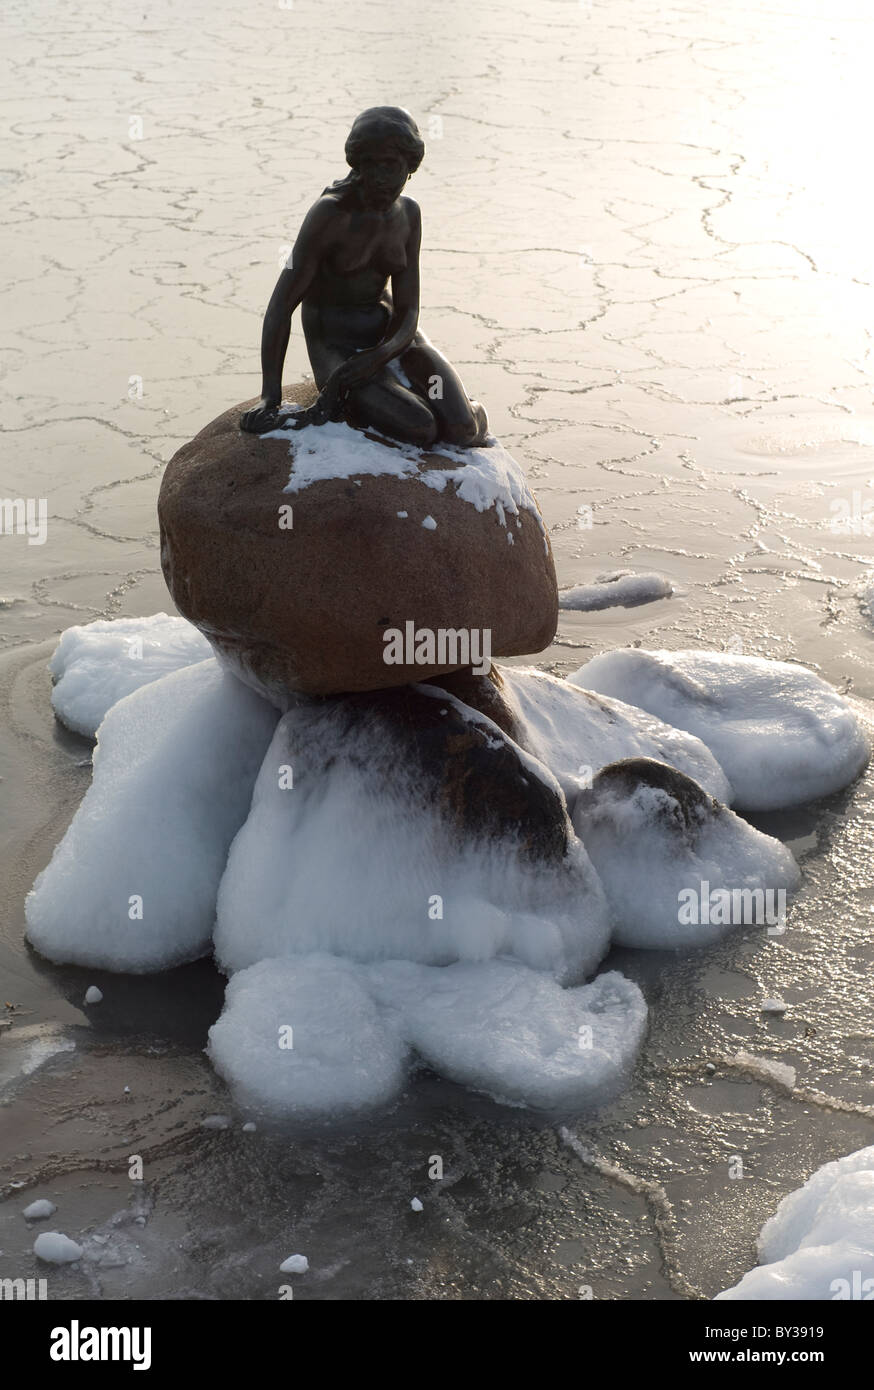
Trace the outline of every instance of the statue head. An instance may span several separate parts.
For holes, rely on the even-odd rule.
[[[388,207],[397,198],[410,175],[418,168],[424,155],[424,144],[415,122],[409,112],[399,107],[381,106],[367,109],[355,119],[345,145],[346,159],[353,172],[347,178],[332,185],[326,192],[342,195],[355,190],[367,205],[377,208]]]

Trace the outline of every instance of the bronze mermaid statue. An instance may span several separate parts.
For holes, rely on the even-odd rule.
[[[281,272],[265,314],[261,342],[262,399],[240,417],[241,429],[259,434],[281,425],[295,428],[337,420],[424,448],[440,442],[462,448],[481,446],[489,435],[484,407],[468,398],[457,372],[419,328],[419,260],[422,218],[417,203],[401,191],[424,157],[424,144],[412,116],[403,108],[384,106],[367,109],[356,118],[344,148],[351,174],[327,187],[305,216],[287,266]],[[293,312],[299,305],[310,364],[320,394],[312,406],[283,419],[280,412],[283,368]]]

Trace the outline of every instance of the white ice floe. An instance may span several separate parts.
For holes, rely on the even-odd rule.
[[[744,1050],[740,1050],[727,1062],[735,1069],[743,1072],[755,1079],[788,1091],[795,1089],[797,1078],[796,1069],[788,1064],[778,1062],[772,1059],[759,1057]]]
[[[72,1263],[82,1258],[84,1248],[61,1232],[44,1232],[35,1238],[33,1249],[36,1256],[45,1262],[56,1264],[65,1264]]]
[[[704,790],[726,804],[732,801],[732,787],[717,760],[700,739],[668,724],[631,704],[597,694],[531,668],[505,667],[500,669],[506,697],[521,721],[530,748],[558,780],[568,798],[589,784],[596,773],[610,762],[633,757],[647,757],[666,762],[693,778]]]
[[[315,955],[284,960],[264,960],[235,975],[228,984],[223,1013],[209,1033],[209,1054],[217,1071],[231,1084],[238,1099],[249,1108],[301,1118],[367,1109],[391,1100],[401,1086],[406,1070],[407,1048],[394,1025],[376,1003],[358,966],[335,957]]]
[[[126,695],[182,667],[196,663],[212,656],[210,644],[195,627],[184,619],[161,613],[146,618],[101,620],[68,628],[63,632],[50,663],[50,671],[57,681],[52,692],[52,706],[61,721],[76,732],[93,737],[108,710]]]
[[[521,862],[512,846],[483,840],[460,847],[449,839],[444,818],[416,786],[414,770],[398,763],[396,742],[379,728],[361,723],[350,729],[341,709],[329,702],[300,703],[281,719],[259,774],[248,819],[233,843],[218,896],[215,947],[222,968],[237,971],[265,958],[325,951],[359,960],[407,959],[433,965],[507,955],[566,979],[579,979],[593,970],[609,947],[608,912],[603,893],[582,846],[574,842],[566,863],[554,868]],[[283,786],[282,768],[294,767],[294,789]],[[434,698],[449,698],[434,688]],[[538,764],[529,758],[533,776]]]
[[[217,892],[231,840],[246,816],[255,778],[278,716],[260,697],[209,660],[180,670],[138,690],[113,707],[102,723],[94,761],[94,779],[68,830],[26,901],[27,935],[33,946],[50,959],[119,971],[142,972],[165,968],[199,956],[209,949]]]
[[[280,1271],[284,1273],[306,1273],[309,1268],[309,1262],[306,1256],[299,1254],[294,1254],[281,1263],[280,1267]]]
[[[260,436],[288,440],[293,461],[287,492],[296,493],[317,482],[335,478],[346,479],[367,476],[388,476],[416,481],[441,493],[452,483],[459,498],[481,512],[494,509],[499,523],[506,527],[508,516],[517,517],[522,509],[529,512],[543,531],[539,509],[520,466],[496,439],[487,446],[461,450],[442,444],[430,453],[457,463],[456,468],[436,467],[428,463],[428,455],[413,446],[385,443],[339,421],[319,426],[309,426],[297,431],[285,427]]]
[[[29,1221],[44,1220],[54,1214],[57,1209],[57,1205],[47,1199],[37,1199],[24,1209],[22,1214],[25,1219]]]
[[[580,611],[596,611],[616,606],[633,607],[672,596],[673,586],[667,578],[656,573],[636,573],[626,570],[621,570],[597,576],[592,583],[573,586],[559,592],[559,608],[563,610]]]
[[[706,945],[746,922],[781,935],[785,928],[786,894],[797,886],[801,874],[788,847],[758,831],[727,808],[704,808],[687,823],[674,796],[658,786],[641,785],[631,792],[620,783],[578,800],[573,821],[601,880],[613,913],[613,941],[624,946],[664,948]]]
[[[420,1212],[424,1209],[423,1204],[420,1199],[415,1197],[411,1199],[410,1207],[413,1212]]]
[[[735,804],[748,810],[768,810],[798,804],[830,793],[850,783],[864,767],[869,755],[868,743],[849,704],[818,676],[801,666],[756,657],[705,651],[647,651],[624,649],[597,656],[568,678],[574,684],[636,705],[670,724],[695,734],[712,752],[734,788]]]
[[[803,1186],[786,1196],[761,1231],[758,1241],[759,1266],[745,1275],[738,1284],[716,1296],[721,1300],[874,1301],[874,1147],[868,1147],[820,1167]]]
[[[95,1005],[103,1001],[103,992],[96,986],[89,986],[85,993],[84,1000],[85,1004],[90,1005]]]

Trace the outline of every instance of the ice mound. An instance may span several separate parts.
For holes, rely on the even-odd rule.
[[[721,1300],[874,1300],[874,1147],[868,1147],[820,1167],[804,1186],[786,1196],[761,1231],[758,1243],[760,1266],[746,1274],[738,1284],[716,1296]]]
[[[633,607],[671,596],[674,590],[671,582],[663,576],[656,573],[636,573],[626,570],[619,571],[597,576],[591,584],[573,586],[559,592],[559,609],[575,611],[597,611],[615,606]]]
[[[52,692],[52,706],[59,719],[69,728],[88,737],[93,737],[108,710],[127,694],[176,670],[212,657],[212,650],[206,638],[185,619],[160,613],[147,618],[103,620],[68,628],[62,634],[49,666],[56,683]]]
[[[507,960],[433,968],[399,960],[369,967],[328,956],[313,955],[280,960],[264,960],[232,977],[222,1015],[210,1032],[209,1056],[242,1102],[269,1114],[302,1117],[364,1110],[389,1100],[403,1087],[410,1045],[420,1059],[448,1077],[503,1102],[543,1109],[577,1108],[595,1103],[614,1091],[632,1065],[645,1028],[646,1007],[638,987],[614,971],[576,989],[564,989],[545,974]]]
[[[605,782],[597,778],[592,792],[577,799],[573,820],[606,892],[613,916],[613,941],[622,946],[658,948],[699,946],[718,939],[736,926],[751,922],[780,934],[785,930],[786,893],[796,887],[801,876],[791,851],[779,841],[761,833],[724,806],[707,801],[693,782],[687,785],[696,794],[690,806],[687,791],[679,777],[675,788],[630,782],[622,774]]]
[[[648,1010],[637,986],[617,972],[608,972],[577,988],[563,988],[547,975],[513,962],[497,960],[479,964],[455,964],[440,970],[399,961],[369,968],[372,987],[380,1001],[397,1012],[399,1030],[419,1055],[439,1073],[502,1102],[544,1109],[576,1108],[595,1104],[614,1092],[630,1070],[643,1037]]]
[[[869,755],[868,743],[850,706],[825,682],[804,667],[755,657],[704,651],[647,651],[624,649],[597,656],[568,678],[573,684],[634,704],[672,725],[695,735],[710,749],[732,784],[735,805],[758,812],[799,804],[831,793],[850,783],[864,767]]]
[[[28,896],[25,909],[30,943],[51,960],[136,973],[167,968],[203,954],[210,946],[218,887],[232,838],[246,817],[256,776],[278,717],[275,710],[210,660],[177,671],[139,689],[115,705],[101,724],[95,753],[93,781],[66,834]]]
[[[289,960],[265,959],[234,976],[228,984],[223,1013],[209,1033],[209,1054],[217,1072],[228,1081],[241,1103],[264,1112],[301,1118],[359,1110],[386,1103],[399,1091],[406,1073],[407,1048],[394,1024],[375,1003],[360,969],[350,962],[322,954]]]
[[[609,947],[608,910],[600,884],[581,845],[575,842],[560,868],[519,863],[509,844],[480,840],[461,847],[451,841],[440,809],[425,802],[407,767],[395,763],[396,745],[376,727],[349,724],[341,702],[303,702],[281,718],[258,776],[249,817],[233,843],[218,896],[215,947],[220,964],[228,971],[243,969],[262,959],[323,951],[360,960],[406,959],[436,965],[508,955],[564,979],[579,979],[593,970]],[[431,695],[448,704],[450,697],[432,689]]]
[[[210,1056],[242,1101],[271,1114],[309,1115],[364,1110],[399,1093],[413,1058],[507,1103],[558,1109],[598,1102],[622,1082],[640,1044],[647,1012],[638,988],[614,972],[584,984],[614,941],[657,947],[702,944],[729,925],[703,912],[683,920],[678,899],[683,889],[777,890],[794,886],[798,873],[789,851],[728,812],[733,768],[748,776],[736,714],[749,680],[734,691],[735,703],[689,697],[684,676],[677,716],[705,707],[707,741],[629,703],[528,670],[503,669],[498,682],[519,722],[524,750],[488,718],[432,684],[338,698],[295,697],[283,716],[211,659],[183,664],[200,651],[174,619],[125,624],[125,634],[80,630],[56,666],[75,696],[83,728],[118,686],[119,647],[142,632],[144,656],[129,663],[149,671],[148,633],[169,632],[153,657],[181,663],[113,704],[99,728],[92,787],[27,902],[28,935],[35,947],[54,960],[135,972],[170,968],[213,947],[230,980],[224,1012],[210,1034]],[[759,663],[759,758],[779,734],[776,693],[792,673],[781,713],[793,751],[831,733],[843,748],[852,733],[839,698],[805,683],[808,673]],[[804,773],[787,758],[782,787],[797,791]],[[724,716],[728,768],[723,770],[719,734]]]
[[[505,667],[500,669],[505,696],[518,713],[531,749],[557,778],[569,800],[606,765],[623,758],[648,757],[669,763],[697,781],[710,795],[727,804],[732,801],[732,786],[716,758],[698,737],[670,725],[630,703],[596,694],[531,668]]]

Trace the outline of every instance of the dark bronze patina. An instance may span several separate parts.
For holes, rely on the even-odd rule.
[[[439,441],[461,447],[474,447],[485,441],[489,427],[483,406],[469,399],[455,370],[419,328],[419,260],[421,221],[419,205],[401,192],[424,155],[424,144],[410,113],[398,107],[374,107],[357,116],[344,148],[352,173],[328,187],[306,214],[288,265],[281,273],[265,315],[262,337],[262,400],[240,418],[241,429],[260,434],[279,425],[282,373],[293,311],[299,306],[308,353],[319,394],[315,403],[282,421],[296,428],[338,419],[425,448]]]

